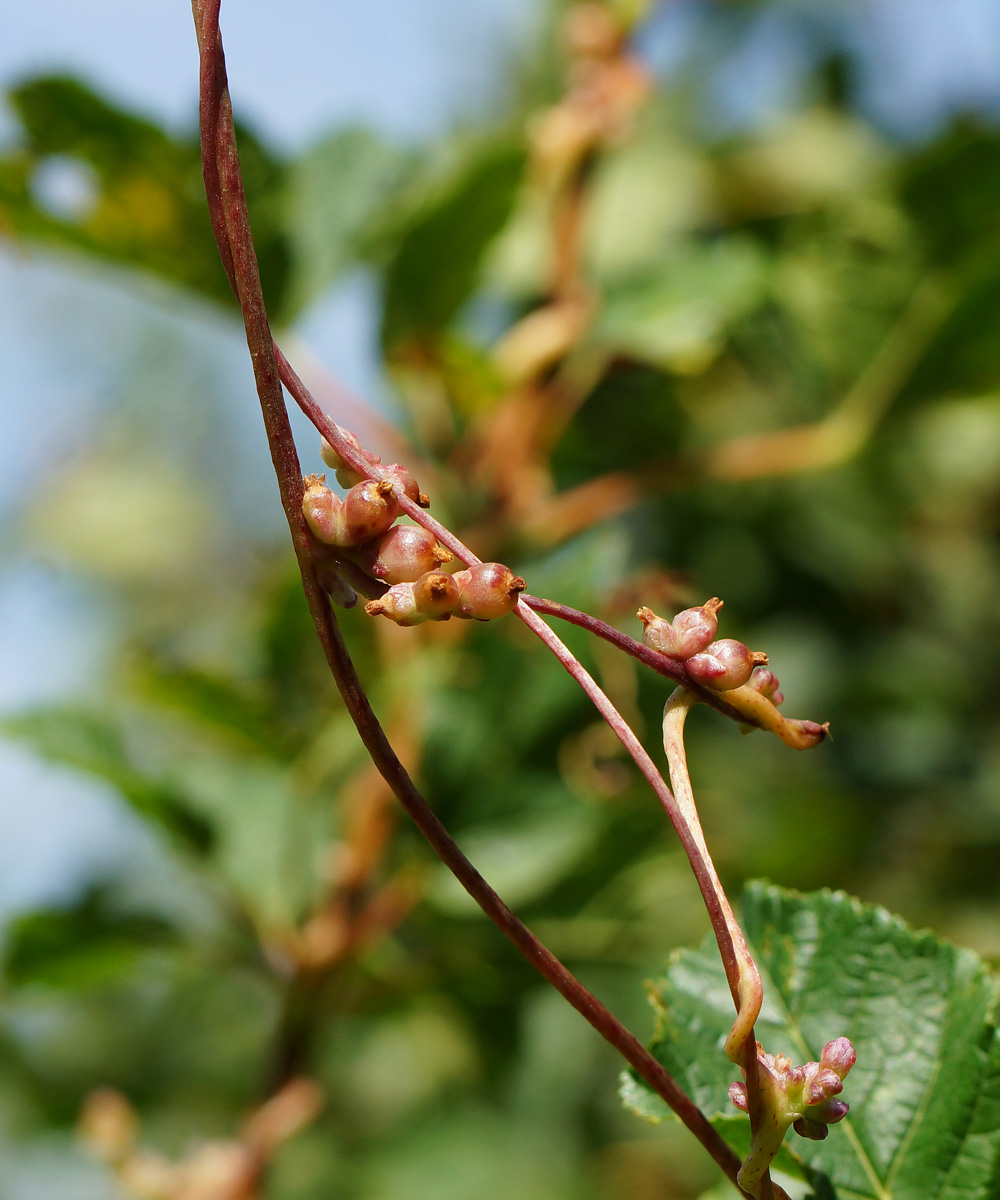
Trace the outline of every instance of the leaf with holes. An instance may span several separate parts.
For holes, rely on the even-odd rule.
[[[915,931],[883,909],[828,891],[804,895],[754,882],[743,896],[744,928],[765,982],[765,1000],[756,1035],[768,1051],[785,1053],[797,1062],[818,1059],[823,1044],[838,1036],[849,1036],[857,1051],[857,1064],[844,1085],[851,1114],[821,1143],[788,1136],[778,1165],[789,1167],[842,1200],[994,1200],[1000,1193],[1000,1040],[994,1023],[999,984],[974,952],[954,946],[925,931]],[[697,950],[678,952],[654,995],[659,1028],[651,1049],[737,1148],[746,1143],[745,1118],[735,1117],[726,1092],[736,1073],[721,1049],[734,1014],[714,944]],[[667,1112],[642,1083],[628,1076],[622,1098],[638,1115],[657,1121]]]

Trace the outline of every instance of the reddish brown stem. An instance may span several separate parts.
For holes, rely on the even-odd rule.
[[[220,0],[193,0],[201,54],[201,109],[206,188],[221,259],[236,286],[276,476],[311,615],[338,689],[373,762],[433,849],[485,912],[534,967],[613,1045],[691,1130],[735,1186],[740,1163],[703,1114],[651,1054],[519,921],[462,853],[424,799],[390,746],[359,680],[329,602],[317,580],[301,509],[302,489],[301,472],[282,395],[279,371],[299,383],[285,360],[277,356],[268,325],[242,185],[232,121],[218,21]],[[437,535],[466,562],[479,561],[440,525]],[[381,477],[365,464],[361,473]],[[530,623],[545,624],[529,613]],[[334,429],[334,445],[342,440]],[[342,455],[350,462],[353,452]]]

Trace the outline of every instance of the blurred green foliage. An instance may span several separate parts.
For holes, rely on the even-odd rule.
[[[526,161],[527,118],[560,98],[559,54],[546,43],[503,119],[423,151],[399,149],[362,130],[336,131],[292,160],[238,130],[266,297],[276,324],[288,323],[359,266],[380,281],[382,339],[404,435],[438,515],[527,577],[531,590],[596,612],[635,634],[638,602],[663,610],[724,596],[724,632],[769,651],[791,714],[831,721],[836,739],[803,756],[701,710],[690,720],[689,757],[710,843],[727,886],[763,874],[794,888],[844,887],[997,958],[1000,885],[999,651],[1000,259],[995,198],[1000,136],[967,120],[926,146],[891,146],[845,104],[820,101],[744,135],[712,139],[698,119],[698,93],[654,92],[630,134],[589,163],[579,259],[596,315],[544,380],[573,395],[539,461],[503,465],[552,482],[531,499],[533,517],[556,495],[618,473],[642,486],[613,516],[524,521],[473,461],[505,394],[495,341],[547,301],[552,260],[544,194]],[[614,1056],[532,973],[444,875],[415,834],[378,801],[362,750],[323,667],[286,547],[260,544],[233,520],[219,480],[166,475],[149,518],[133,509],[135,442],[112,438],[71,474],[34,517],[39,547],[82,574],[115,611],[120,637],[104,683],[88,701],[8,717],[2,731],[46,757],[108,782],[157,834],[163,881],[110,878],[63,908],[26,915],[6,935],[0,1019],[0,1129],[13,1158],[50,1139],[61,1148],[88,1092],[118,1087],[140,1111],[143,1142],[177,1158],[197,1139],[231,1137],[278,1076],[305,1070],[327,1095],[321,1116],[277,1153],[266,1194],[274,1200],[633,1200],[701,1195],[716,1174],[679,1129],[648,1130],[616,1107]],[[641,982],[707,928],[688,869],[659,810],[566,674],[512,621],[468,630],[387,631],[354,610],[341,621],[375,705],[441,818],[519,913],[640,1035],[652,1028]],[[10,97],[23,137],[0,157],[0,210],[15,237],[165,278],[194,314],[209,302],[237,321],[207,223],[195,135],[179,140],[64,77],[28,81]],[[338,878],[365,804],[387,828],[374,866],[348,899],[353,916],[382,895],[402,899],[380,934],[319,972],[295,970],[303,928]],[[655,751],[665,686],[570,628],[565,638]],[[92,172],[93,197],[78,214],[53,214],[37,193],[36,174],[55,157]],[[812,425],[796,443],[733,440]],[[313,446],[301,446],[304,469],[320,465]]]

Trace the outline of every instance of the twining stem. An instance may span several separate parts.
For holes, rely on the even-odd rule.
[[[737,722],[772,732],[793,749],[813,748],[829,734],[828,726],[811,721],[785,718],[771,702],[760,693],[747,687],[717,692],[691,679],[684,663],[652,649],[596,617],[561,603],[522,593],[520,600],[536,612],[554,616],[585,629],[603,639],[663,676],[681,685],[698,701]]]
[[[192,0],[201,56],[201,118],[203,167],[213,227],[223,262],[239,300],[273,462],[310,612],[326,657],[346,707],[373,762],[436,853],[486,913],[532,965],[613,1045],[691,1130],[738,1190],[739,1160],[693,1102],[649,1052],[525,927],[464,856],[415,786],[388,741],[359,680],[328,599],[317,578],[301,508],[302,490],[301,471],[282,394],[278,371],[300,383],[274,345],[265,310],[239,166],[218,23],[220,0]],[[556,650],[568,670],[576,660],[544,623],[525,607],[522,619]],[[589,682],[589,695],[603,697],[602,712],[607,719],[624,722],[580,665],[576,666]],[[354,451],[334,427],[331,441],[353,467]],[[643,750],[662,799],[674,798]],[[434,521],[440,540],[453,549],[456,539]],[[357,466],[364,475],[381,476],[358,458]],[[463,547],[462,561],[479,561]]]
[[[532,622],[526,619],[526,609],[553,616],[587,629],[671,680],[684,686],[700,701],[733,720],[773,732],[794,749],[812,748],[827,735],[827,728],[811,721],[786,719],[767,701],[762,705],[755,701],[741,707],[727,702],[720,694],[691,679],[684,665],[652,650],[597,618],[563,604],[524,594],[516,610],[518,617],[541,638],[545,622]],[[351,469],[363,477],[378,480],[384,477],[383,467],[369,463],[344,436],[340,428],[321,408],[275,342],[273,348],[282,382],[305,415]],[[405,496],[397,496],[400,509],[416,523],[427,529],[467,567],[481,561],[469,547],[424,509]]]
[[[688,772],[683,734],[687,716],[695,699],[683,688],[678,688],[666,702],[663,717],[663,742],[676,803],[703,860],[702,871],[713,893],[722,921],[713,925],[737,1015],[725,1042],[725,1051],[730,1060],[742,1067],[746,1081],[748,1106],[752,1130],[756,1138],[764,1115],[760,1093],[760,1076],[754,1027],[762,1005],[763,989],[759,973],[717,874],[706,843]],[[772,1188],[766,1169],[761,1175],[756,1192],[762,1200],[766,1200]]]
[[[738,1014],[725,1043],[726,1055],[735,1063],[741,1062],[743,1047],[751,1034],[761,1006],[763,994],[760,976],[718,877],[705,839],[688,772],[683,734],[686,719],[694,701],[692,696],[679,687],[666,702],[663,715],[663,741],[676,803],[705,864],[704,873],[709,882],[723,918],[726,945],[720,947],[729,985]]]

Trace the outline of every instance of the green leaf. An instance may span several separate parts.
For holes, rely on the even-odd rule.
[[[828,890],[805,895],[754,882],[744,894],[744,928],[764,980],[765,1000],[756,1035],[768,1051],[784,1053],[799,1062],[818,1059],[823,1044],[837,1036],[849,1036],[857,1051],[857,1064],[846,1080],[844,1093],[852,1112],[822,1143],[811,1143],[790,1135],[785,1144],[811,1174],[827,1175],[842,1200],[993,1200],[1000,1192],[1000,1043],[993,1018],[999,985],[974,953],[912,929],[883,909]],[[732,1021],[732,1004],[714,945],[706,942],[700,950],[677,953],[657,991],[658,1031],[652,1051],[727,1136],[738,1127],[745,1142],[746,1120],[733,1123],[726,1089],[737,1076],[720,1048]],[[630,1078],[623,1093],[626,1104],[643,1117],[658,1119],[666,1110],[642,1084]]]
[[[504,142],[489,145],[455,178],[425,201],[406,229],[386,273],[382,339],[387,350],[404,341],[432,338],[448,326],[477,284],[485,252],[510,216],[522,175],[525,154],[522,145]]]
[[[291,308],[299,309],[315,298],[359,254],[359,243],[375,212],[384,205],[386,194],[398,183],[406,159],[402,153],[363,129],[340,130],[310,149],[290,167],[287,190],[287,220],[292,258]]]
[[[162,828],[188,849],[204,854],[214,840],[211,826],[188,806],[186,798],[168,784],[149,777],[133,764],[126,748],[122,732],[112,720],[94,710],[66,705],[41,708],[0,721],[0,731],[30,745],[43,759],[70,766],[111,783],[137,812]]]
[[[3,958],[3,975],[13,985],[40,983],[62,987],[87,986],[125,973],[144,950],[176,940],[173,931],[165,921],[153,915],[117,912],[108,905],[102,890],[90,891],[76,907],[38,910],[14,920],[6,931]]]
[[[768,261],[754,242],[741,237],[733,237],[709,245],[692,244],[676,254],[659,259],[652,268],[611,289],[594,336],[610,353],[628,356],[685,374],[699,373],[711,364],[722,350],[730,323],[750,312],[764,298]]]
[[[8,93],[10,105],[23,130],[20,144],[0,157],[0,204],[7,224],[20,235],[148,271],[231,305],[234,299],[214,245],[203,188],[198,134],[179,138],[107,100],[76,79],[58,74],[29,79]],[[285,168],[246,127],[236,126],[245,187],[265,295],[272,314],[280,311],[286,289],[289,259],[280,200]],[[38,172],[56,157],[83,166],[92,178],[94,195],[74,216],[51,212],[35,191]]]
[[[282,759],[288,756],[290,748],[278,724],[264,702],[249,686],[219,675],[150,659],[140,670],[139,681],[144,692],[156,701],[182,714],[201,730],[212,729],[245,749],[250,747],[257,753]]]

